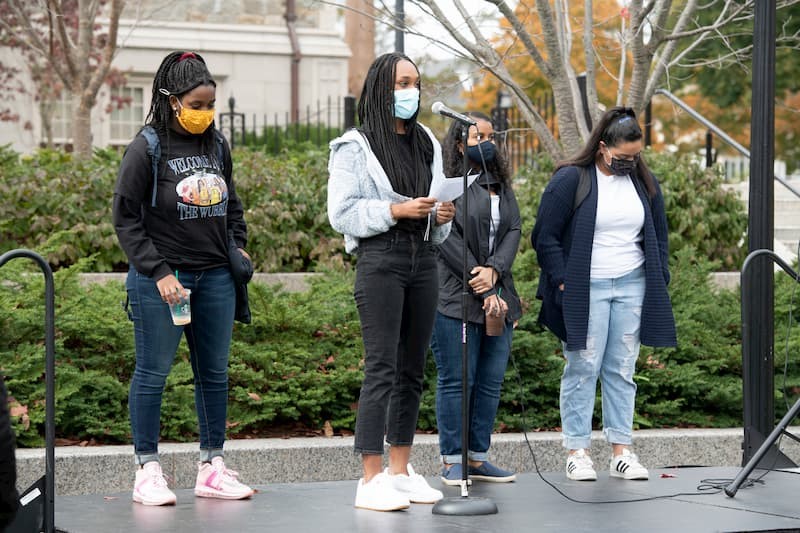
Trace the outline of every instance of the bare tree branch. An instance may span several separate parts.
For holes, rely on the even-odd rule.
[[[753,7],[753,0],[750,0],[732,11],[729,16],[723,18],[723,14],[733,2],[728,0],[723,8],[723,12],[714,24],[685,31],[680,31],[676,30],[668,34],[663,36],[662,41],[674,41],[683,39],[697,35],[707,34],[708,32],[718,30],[738,18],[742,12]],[[683,18],[688,9],[682,12],[681,18]],[[693,15],[695,10],[691,10]],[[688,23],[688,19],[684,22]],[[679,26],[676,23],[676,28]]]
[[[486,0],[497,6],[501,13],[511,25],[517,35],[536,65],[546,77],[550,78],[553,74],[551,67],[541,54],[536,46],[531,39],[525,27],[516,15],[514,11],[505,0]]]
[[[125,0],[111,0],[111,4],[109,20],[108,38],[104,47],[100,62],[93,74],[87,86],[85,92],[92,95],[93,100],[108,73],[115,54],[119,23],[119,18],[125,3]]]
[[[586,68],[586,84],[587,98],[589,110],[593,123],[596,123],[599,118],[599,99],[596,86],[597,80],[596,80],[595,57],[593,42],[593,22],[592,15],[593,11],[592,0],[585,0],[584,5],[583,35],[584,57]]]
[[[64,60],[66,64],[66,69],[68,74],[64,80],[66,85],[71,87],[71,80],[78,78],[78,69],[75,64],[71,51],[75,47],[69,38],[60,4],[58,0],[48,0],[48,7],[55,15],[55,24],[59,40],[64,51]],[[55,61],[51,57],[51,65]]]

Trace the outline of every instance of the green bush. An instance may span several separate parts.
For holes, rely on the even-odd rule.
[[[4,201],[0,205],[0,252],[20,247],[36,250],[46,248],[50,251],[46,258],[54,268],[68,266],[93,253],[98,253],[95,268],[104,272],[125,261],[125,257],[117,243],[110,214],[111,200],[119,158],[113,150],[97,150],[93,159],[77,160],[70,154],[60,151],[43,149],[30,156],[22,156],[5,147],[0,147],[0,188],[3,192]]]
[[[4,201],[0,207],[0,253],[16,248],[47,249],[46,259],[55,268],[70,266],[81,258],[95,254],[93,269],[101,272],[127,270],[125,255],[118,245],[111,218],[112,197],[121,155],[113,149],[95,151],[94,158],[84,161],[74,159],[71,154],[50,150],[41,150],[30,156],[22,156],[5,147],[0,147],[0,190],[4,191]],[[328,225],[326,208],[327,150],[304,146],[305,151],[285,149],[278,155],[269,155],[255,149],[237,149],[234,154],[234,173],[237,190],[245,206],[250,238],[248,246],[257,270],[268,272],[296,272],[328,267],[341,268],[350,261],[344,255],[343,239]]]
[[[332,268],[313,283],[309,293],[287,293],[257,283],[251,284],[252,325],[235,327],[230,365],[229,435],[260,435],[274,428],[294,424],[318,430],[328,420],[337,432],[352,431],[362,374],[363,354],[358,318],[352,295],[353,276],[339,236],[328,227],[325,207],[326,151],[311,149],[305,154],[286,152],[275,158],[248,149],[235,152],[238,191],[245,203],[251,238],[249,247],[262,271]],[[3,148],[0,152],[0,185],[14,197],[1,208],[2,251],[22,245],[36,249],[61,269],[56,272],[57,423],[59,437],[113,443],[128,442],[127,392],[134,366],[133,328],[122,310],[125,290],[120,283],[80,287],[77,272],[120,266],[121,258],[108,222],[110,197],[119,156],[111,151],[98,152],[93,160],[81,163],[52,151],[23,158]],[[720,188],[720,180],[668,155],[647,155],[663,186],[670,223],[672,288],[680,346],[674,350],[643,348],[638,367],[637,427],[688,426],[724,427],[741,425],[742,402],[739,304],[737,293],[715,290],[707,280],[712,269],[738,265],[743,252],[736,247],[745,227],[743,207]],[[497,421],[500,429],[559,427],[558,391],[563,362],[560,342],[536,323],[539,303],[534,297],[539,271],[529,239],[540,194],[554,167],[547,159],[539,159],[515,179],[523,220],[523,237],[514,270],[525,313],[517,327]],[[17,412],[28,411],[14,420],[21,446],[38,446],[43,442],[43,281],[23,260],[3,266],[0,287],[0,372],[6,375]],[[186,347],[182,343],[165,391],[162,424],[163,439],[180,441],[196,439],[192,376]],[[783,382],[779,375],[787,362],[786,392],[790,400],[800,392],[800,369],[797,362],[783,357],[792,281],[780,274],[776,279],[776,405],[781,413]],[[429,357],[419,424],[420,431],[435,431],[435,366]],[[795,298],[788,354],[796,353],[800,343],[796,324],[799,311]],[[73,228],[96,228],[89,238]],[[69,182],[83,186],[79,194]]]
[[[245,207],[249,239],[248,248],[254,259],[256,270],[268,272],[287,272],[307,271],[327,267],[341,268],[350,261],[345,257],[342,237],[329,226],[326,207],[328,151],[317,148],[310,148],[304,153],[286,151],[279,156],[270,156],[256,151],[242,150],[236,152],[234,167],[237,191]]]
[[[337,432],[352,432],[362,374],[363,354],[358,318],[352,295],[353,272],[328,272],[313,281],[307,293],[287,293],[259,283],[251,284],[252,325],[236,325],[231,349],[228,427],[230,436],[261,436],[275,428],[296,425],[319,431],[327,420]],[[676,255],[671,290],[675,308],[680,346],[674,350],[643,347],[638,366],[637,427],[728,427],[742,424],[741,352],[738,296],[735,292],[715,290],[707,280],[713,265],[686,249]],[[111,443],[128,442],[127,392],[134,365],[133,331],[121,307],[125,289],[119,282],[81,287],[76,274],[86,264],[56,272],[57,427],[59,437]],[[44,412],[43,353],[43,280],[16,260],[2,269],[4,282],[0,286],[0,326],[6,334],[0,340],[0,372],[4,373],[15,405],[27,407],[27,420],[19,417],[14,422],[21,446],[42,445]],[[519,283],[527,310],[514,334],[513,362],[508,369],[496,423],[501,430],[559,427],[558,390],[563,363],[561,347],[553,335],[536,324],[539,302],[528,299],[535,289],[533,280]],[[165,391],[162,421],[162,438],[175,441],[197,440],[192,377],[186,346],[182,343]],[[776,419],[783,411],[783,349],[791,285],[789,276],[778,276],[776,319]],[[419,423],[421,431],[435,431],[435,366],[429,357]],[[788,364],[787,396],[791,402],[800,390],[800,363],[790,356]],[[800,309],[795,298],[789,354],[798,352],[800,333],[796,323]]]
[[[111,221],[111,202],[120,156],[114,149],[98,150],[92,159],[82,161],[60,151],[41,150],[30,156],[20,156],[6,147],[0,147],[0,189],[6,192],[7,201],[0,205],[0,252],[19,247],[49,250],[47,259],[56,268],[72,265],[80,258],[95,254],[94,269],[98,271],[124,270],[126,258],[118,246]],[[250,238],[248,246],[257,270],[268,272],[312,271],[322,268],[342,268],[350,265],[350,259],[344,254],[342,238],[328,224],[326,206],[328,150],[303,143],[271,156],[256,148],[237,149],[234,153],[234,174],[238,192],[245,206]],[[745,210],[734,194],[723,189],[719,175],[698,167],[687,159],[665,154],[649,153],[647,158],[663,187],[670,230],[670,243],[673,253],[688,245],[726,270],[736,270],[745,256],[739,244],[746,228]],[[541,155],[530,168],[523,169],[516,180],[520,184],[518,193],[525,227],[524,254],[541,192],[552,173],[553,163]],[[536,271],[527,271],[525,275],[534,276]]]

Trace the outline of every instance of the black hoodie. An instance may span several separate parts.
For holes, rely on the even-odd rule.
[[[215,153],[203,153],[202,136],[181,134],[171,130],[168,140],[163,133],[159,134],[161,150],[157,188],[156,208],[151,206],[153,181],[152,168],[145,138],[139,134],[127,148],[122,160],[114,193],[113,212],[114,225],[121,246],[136,270],[157,281],[176,270],[186,271],[207,270],[228,265],[228,230],[232,231],[237,245],[245,249],[247,237],[242,205],[237,196],[232,178],[230,152],[226,143],[223,150],[225,161],[220,164]]]

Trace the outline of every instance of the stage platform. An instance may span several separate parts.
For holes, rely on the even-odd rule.
[[[224,501],[196,498],[190,489],[177,490],[178,505],[168,507],[147,507],[131,502],[130,493],[56,497],[56,527],[71,533],[161,532],[182,533],[242,533],[257,532],[328,533],[347,532],[370,533],[425,533],[543,531],[576,532],[580,531],[639,532],[800,531],[800,469],[768,472],[761,483],[740,490],[733,499],[721,492],[697,495],[697,489],[703,480],[733,479],[740,469],[732,467],[698,467],[694,468],[650,469],[650,481],[627,481],[609,478],[607,471],[598,471],[599,479],[595,482],[568,481],[562,472],[548,472],[543,476],[571,498],[594,503],[572,503],[549,486],[535,473],[520,474],[516,482],[508,484],[474,483],[470,495],[491,498],[497,505],[499,514],[484,516],[452,516],[432,515],[432,505],[413,504],[409,510],[388,513],[360,510],[353,507],[356,481],[269,484],[257,487],[259,491],[250,501]],[[444,487],[438,478],[431,477],[430,484],[443,490],[446,496],[459,496],[459,487]],[[674,497],[627,503],[597,503],[606,500],[633,500],[666,496],[680,494]],[[759,477],[765,471],[755,470],[751,477]]]

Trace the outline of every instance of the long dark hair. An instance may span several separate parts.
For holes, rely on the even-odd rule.
[[[595,164],[597,154],[600,148],[601,140],[607,147],[614,147],[623,142],[636,142],[644,137],[633,108],[619,106],[612,108],[605,112],[593,129],[587,142],[583,148],[571,158],[558,163],[556,170],[568,166],[588,167]],[[656,192],[654,179],[641,154],[637,161],[634,176],[643,182],[650,198],[654,197]]]
[[[372,150],[393,184],[402,182],[402,165],[400,159],[401,152],[395,126],[394,107],[394,89],[397,63],[405,59],[417,67],[405,54],[393,52],[379,56],[371,65],[366,76],[357,109],[361,131],[367,136]],[[418,109],[413,116],[405,120],[406,135],[410,136],[413,160],[417,176],[425,175],[433,160],[433,145],[429,136],[417,122]],[[428,191],[416,191],[420,195],[425,195]]]
[[[468,126],[458,121],[452,121],[451,125],[442,143],[443,157],[443,163],[445,175],[450,177],[462,175],[463,171],[463,154],[459,149],[459,145],[462,141],[463,135]],[[510,173],[505,159],[502,154],[502,147],[497,145],[496,156],[494,160],[486,163],[486,169],[499,181],[505,185],[510,185]],[[489,117],[482,112],[471,111],[464,114],[472,118],[487,121],[494,127],[494,125]],[[466,147],[461,148],[466,150]]]
[[[170,123],[175,114],[169,102],[169,96],[173,95],[180,100],[185,94],[201,85],[211,85],[216,87],[216,83],[210,73],[203,58],[195,52],[176,51],[167,55],[163,60],[157,71],[153,81],[151,105],[145,123],[155,128],[158,132],[167,134],[167,154],[169,150]],[[203,152],[207,154],[217,154],[214,149],[215,135],[215,126],[213,122],[202,135],[202,144]],[[169,94],[164,94],[163,89]]]

